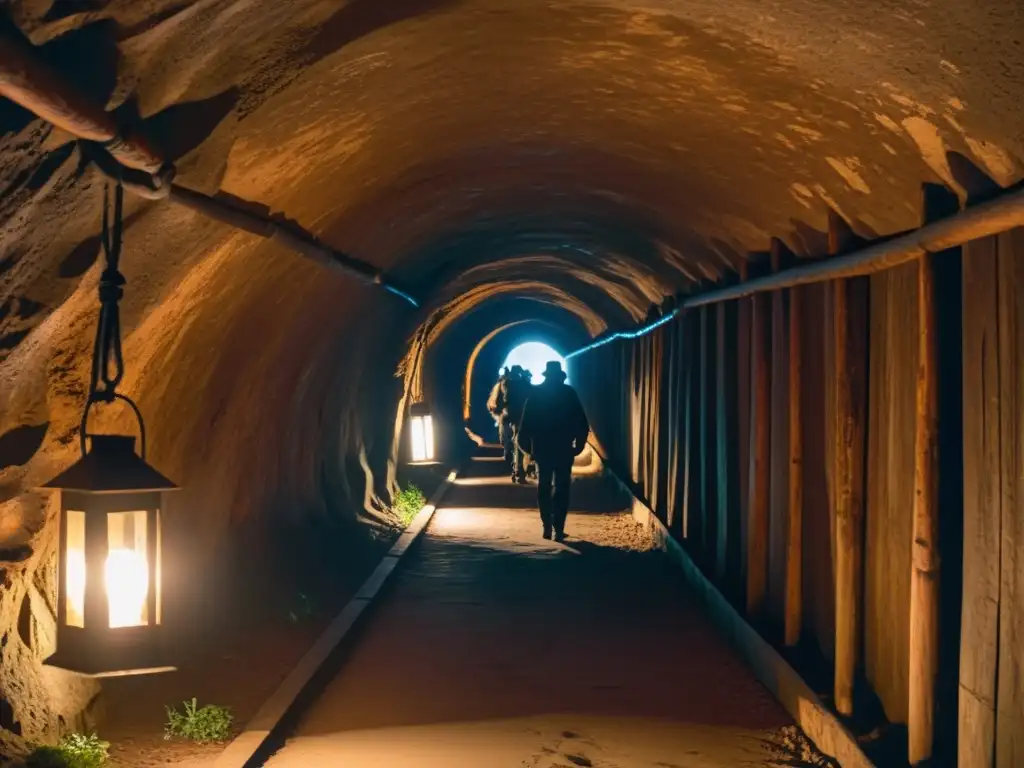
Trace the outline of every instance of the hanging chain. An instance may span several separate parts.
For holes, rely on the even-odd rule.
[[[124,373],[118,301],[122,298],[125,279],[118,269],[122,244],[123,186],[119,182],[114,186],[113,203],[113,217],[111,221],[110,189],[108,184],[104,196],[102,245],[105,256],[105,267],[100,278],[98,291],[101,306],[93,356],[93,363],[89,394],[90,401],[110,402],[115,399],[117,386],[121,383]]]
[[[146,458],[146,431],[140,411],[134,401],[116,391],[124,376],[124,371],[119,310],[119,301],[123,297],[126,280],[119,270],[123,230],[123,208],[124,190],[119,180],[114,187],[112,212],[110,186],[105,187],[101,242],[105,258],[105,265],[100,277],[98,291],[101,305],[95,342],[89,392],[80,427],[81,453],[86,454],[87,421],[92,405],[98,402],[109,403],[119,399],[129,405],[137,418],[140,430],[142,459]]]

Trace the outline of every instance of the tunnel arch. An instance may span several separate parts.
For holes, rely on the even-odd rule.
[[[427,335],[423,328],[410,344],[406,360],[415,353],[417,358],[420,398],[436,411],[435,429],[447,434],[440,438],[438,452],[454,455],[469,448],[463,428],[479,419],[495,378],[493,371],[516,342],[529,334],[568,348],[584,343],[591,338],[586,319],[581,317],[571,308],[521,295],[493,298],[452,319],[426,343],[420,338]],[[401,424],[397,424],[396,439],[401,440]],[[471,410],[466,420],[467,396]]]
[[[329,244],[392,271],[424,293],[426,308],[419,313],[298,257],[277,242],[258,240],[171,203],[129,199],[124,269],[129,281],[123,306],[129,393],[140,402],[152,431],[154,461],[187,488],[169,511],[170,533],[195,548],[195,563],[178,563],[178,572],[200,571],[224,539],[273,539],[266,526],[373,517],[385,501],[393,473],[395,408],[430,392],[422,370],[423,355],[455,337],[455,328],[520,295],[578,318],[589,336],[630,324],[661,298],[733,277],[741,259],[779,237],[798,255],[822,256],[827,218],[835,213],[861,235],[888,235],[919,224],[919,183],[937,180],[962,193],[970,170],[1005,188],[1021,180],[1021,50],[1010,33],[1023,25],[1019,2],[999,0],[981,12],[949,0],[904,11],[784,0],[767,16],[757,0],[722,3],[676,0],[652,8],[627,0],[569,3],[532,0],[431,0],[372,9],[368,3],[256,3],[249,12],[202,2],[113,3],[81,13],[51,14],[47,3],[14,0],[9,21],[87,95],[159,142],[184,186],[284,212]],[[31,553],[21,562],[0,562],[18,587],[0,597],[0,625],[13,626],[18,609],[11,596],[44,569],[55,509],[32,489],[72,461],[95,317],[100,179],[77,143],[4,102],[0,263],[0,434],[47,422],[49,429],[31,458],[1,470],[0,550]],[[29,663],[24,671],[0,670],[0,686],[69,713],[90,699],[80,691],[66,695]],[[18,706],[27,735],[45,730],[47,706]],[[86,72],[69,52],[85,50],[102,71]],[[837,57],[834,38],[857,41]]]
[[[497,367],[517,345],[537,341],[553,346],[561,347],[578,343],[580,336],[571,329],[547,319],[530,318],[506,324],[495,329],[477,343],[472,352],[466,365],[466,389],[464,397],[465,404],[463,414],[466,426],[477,434],[483,435],[482,427],[487,426],[488,420],[485,415],[487,397],[497,377]]]

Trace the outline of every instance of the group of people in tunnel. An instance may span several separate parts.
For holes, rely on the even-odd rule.
[[[589,422],[577,392],[566,383],[566,375],[558,361],[549,361],[543,373],[543,382],[534,386],[531,372],[518,365],[503,370],[490,395],[487,406],[496,421],[505,461],[510,465],[512,483],[526,483],[529,475],[535,473],[538,483],[538,503],[544,539],[564,540],[570,498],[571,474],[574,461],[585,449],[590,431]]]

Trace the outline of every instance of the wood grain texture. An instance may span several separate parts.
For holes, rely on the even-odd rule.
[[[993,768],[995,753],[995,721],[1000,592],[1000,541],[1001,537],[999,331],[997,240],[992,237],[970,242],[965,248],[963,267],[963,335],[964,521],[962,638],[960,660],[958,766],[965,768]]]
[[[866,372],[870,336],[866,321],[868,293],[863,280],[838,280],[831,285],[832,355],[833,416],[831,427],[832,494],[834,528],[835,616],[835,647],[834,694],[837,710],[844,715],[852,715],[854,685],[861,657],[861,637],[864,625],[863,609],[864,557],[864,452],[868,395]],[[834,254],[841,253],[853,244],[852,232],[838,216],[831,215],[829,225],[829,251]]]
[[[763,615],[767,596],[769,495],[770,489],[770,395],[771,359],[768,326],[770,307],[767,296],[756,296],[752,298],[751,321],[751,420],[748,462],[750,504],[748,521],[747,574],[746,605],[748,618],[756,619]]]
[[[728,542],[731,533],[729,516],[730,494],[733,490],[730,485],[728,448],[729,441],[728,411],[733,403],[727,392],[731,387],[729,361],[726,354],[727,344],[727,330],[726,316],[728,305],[724,303],[715,306],[715,349],[714,358],[715,380],[714,445],[715,450],[714,463],[716,509],[715,554],[715,577],[720,588],[724,589],[730,565],[729,561]]]
[[[788,322],[788,369],[787,373],[788,391],[788,513],[786,549],[786,579],[784,629],[784,643],[789,646],[796,645],[800,639],[803,623],[803,587],[802,570],[803,548],[803,459],[802,422],[802,363],[801,308],[802,288],[794,288],[789,291]]]
[[[694,341],[695,337],[693,313],[688,313],[683,320],[683,352],[685,361],[684,377],[683,424],[683,438],[684,443],[682,463],[683,484],[682,497],[684,503],[682,526],[685,538],[694,542],[697,538],[693,529],[696,491],[693,471],[695,460],[694,452],[695,446],[694,435],[695,381],[694,370],[695,358]]]
[[[1001,768],[1024,765],[1024,555],[1024,510],[1020,507],[1024,501],[1024,378],[1024,313],[1021,309],[1024,298],[1024,233],[1020,229],[998,236],[998,291],[1000,354],[1001,514],[998,691],[996,718],[996,767]]]
[[[773,646],[764,639],[759,632],[744,619],[729,602],[701,572],[685,549],[669,535],[655,515],[639,500],[635,500],[632,509],[634,519],[650,531],[657,546],[666,552],[680,567],[695,596],[705,608],[724,638],[740,653],[759,679],[786,709],[807,735],[822,752],[833,757],[842,768],[875,768],[876,764],[863,752],[857,740]]]
[[[801,332],[804,358],[808,363],[801,368],[801,396],[803,459],[803,616],[804,634],[813,639],[824,658],[829,661],[834,660],[835,637],[835,593],[833,568],[834,534],[828,487],[828,458],[833,452],[828,445],[830,412],[826,404],[835,398],[828,391],[828,367],[831,361],[831,326],[823,322],[828,308],[826,301],[827,285],[803,287]]]
[[[908,714],[909,758],[911,765],[921,765],[933,756],[936,679],[939,654],[939,581],[940,577],[938,475],[939,430],[936,309],[935,304],[935,271],[932,254],[925,254],[917,263],[918,350],[915,412],[914,487],[910,605]]]
[[[737,577],[740,589],[746,594],[747,554],[749,544],[748,527],[750,516],[750,474],[748,468],[751,428],[750,424],[751,410],[751,321],[752,299],[743,299],[737,302],[737,386],[736,390],[737,408],[737,469],[739,489],[739,549],[742,554],[737,563]],[[741,280],[747,279],[747,261],[741,263]]]
[[[700,461],[702,536],[701,543],[704,561],[711,569],[712,574],[717,571],[716,554],[717,530],[717,475],[715,465],[715,403],[717,399],[715,389],[715,328],[714,319],[715,307],[701,308],[700,345],[700,360],[699,373],[701,385],[700,422]]]
[[[864,648],[865,673],[890,722],[905,723],[907,718],[907,699],[912,518],[914,490],[914,450],[917,359],[917,269],[914,263],[871,278],[870,387],[868,433],[868,491],[865,539]]]
[[[679,321],[669,324],[667,329],[666,352],[666,413],[662,428],[667,434],[666,506],[667,510],[666,525],[670,532],[677,537],[681,535],[682,506],[681,502],[682,476],[680,470],[682,454],[682,436],[681,429],[683,421],[681,411],[684,396],[682,370],[684,364],[681,343],[683,323]]]
[[[784,621],[787,584],[787,567],[789,496],[788,446],[789,442],[788,390],[788,353],[786,299],[784,292],[780,290],[770,295],[771,314],[770,331],[771,335],[770,440],[769,564],[768,603],[769,622],[773,631],[781,635]],[[784,247],[777,239],[772,241],[771,264],[773,271],[778,271],[782,265]]]

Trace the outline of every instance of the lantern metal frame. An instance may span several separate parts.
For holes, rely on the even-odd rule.
[[[79,461],[43,487],[61,492],[58,556],[57,651],[44,662],[49,665],[95,677],[140,674],[174,670],[167,662],[162,627],[162,531],[163,493],[179,488],[134,453],[134,437],[121,435],[88,435],[92,447]],[[145,563],[147,572],[144,621],[135,625],[111,626],[111,591],[105,570],[109,555],[111,515],[128,512],[145,513]],[[69,622],[69,513],[78,513],[84,516],[83,529],[84,581],[81,610],[81,627]]]

